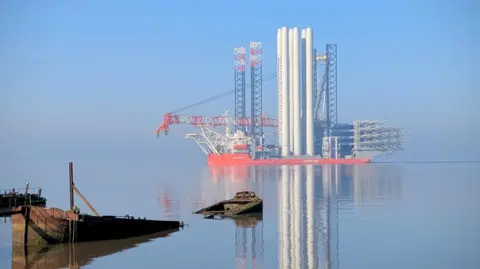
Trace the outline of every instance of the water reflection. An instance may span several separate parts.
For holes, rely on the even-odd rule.
[[[180,202],[178,199],[174,199],[175,195],[172,191],[170,186],[166,183],[165,183],[163,187],[163,191],[158,195],[158,200],[160,204],[163,209],[163,217],[166,219],[172,220],[176,220],[181,219],[180,212]]]
[[[250,262],[251,268],[263,268],[263,220],[262,214],[256,214],[254,215],[238,217],[233,218],[236,226],[235,235],[235,243],[236,251],[235,256],[236,264],[236,268],[248,268],[249,261],[248,260],[248,245],[250,245],[251,257],[250,255],[251,261]]]
[[[299,269],[340,268],[340,242],[339,215],[349,214],[365,207],[378,207],[401,199],[401,171],[399,167],[390,165],[381,166],[372,164],[350,166],[336,165],[314,166],[315,165],[268,167],[233,167],[209,168],[200,183],[190,195],[189,203],[192,208],[190,212],[219,201],[232,198],[239,191],[254,191],[264,199],[263,219],[277,223],[278,227],[278,268]],[[263,221],[252,222],[249,224],[245,221],[235,220],[235,258],[238,268],[263,268]],[[163,208],[171,208],[165,203]]]
[[[136,247],[140,244],[147,242],[160,237],[165,237],[174,232],[180,229],[174,229],[168,231],[154,234],[147,236],[133,238],[120,240],[102,241],[86,243],[62,244],[55,244],[47,247],[41,248],[30,247],[26,248],[22,245],[12,244],[12,269],[24,269],[28,268],[35,269],[76,268],[80,268],[89,264],[95,259],[129,249]]]
[[[268,170],[261,167],[221,167],[217,168],[209,168],[201,186],[201,197],[202,205],[195,203],[198,208],[206,206],[221,200],[230,199],[234,197],[236,192],[243,191],[253,191],[265,200],[264,195],[264,178],[269,177]],[[263,233],[264,229],[263,220],[263,214],[255,214],[251,215],[232,218],[235,223],[235,246],[236,252],[235,254],[236,268],[263,268]],[[264,201],[264,211],[266,206]]]
[[[402,189],[401,185],[402,171],[400,166],[388,165],[383,166],[377,165],[360,165],[356,166],[346,166],[339,168],[335,168],[338,174],[336,182],[336,191],[338,195],[339,205],[342,210],[352,209],[359,207],[366,207],[381,206],[390,201],[398,201],[401,199]]]
[[[308,165],[290,167],[284,166],[280,168],[280,182],[278,186],[279,214],[279,268],[307,268],[311,269],[322,268],[339,268],[340,261],[339,256],[339,210],[353,210],[358,206],[367,206],[366,201],[374,201],[397,200],[401,198],[401,174],[393,167],[379,167],[372,165],[344,166],[336,165],[317,166]],[[356,202],[344,203],[340,206],[342,200]]]
[[[9,216],[5,216],[1,218],[0,219],[0,225],[3,224],[11,224],[11,217]]]
[[[249,191],[254,191],[258,196],[263,197],[265,195],[263,187],[263,179],[269,177],[271,171],[262,167],[234,167],[223,167],[209,168],[202,182],[201,190],[201,197],[197,197],[202,201],[205,207],[210,204],[222,200],[234,198],[236,192],[248,190]]]

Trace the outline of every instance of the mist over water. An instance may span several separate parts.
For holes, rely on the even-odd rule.
[[[181,219],[189,226],[168,236],[140,242],[111,242],[108,254],[103,247],[68,246],[62,246],[40,253],[30,251],[27,258],[31,265],[42,269],[44,259],[63,261],[59,268],[70,263],[91,268],[132,268],[136,267],[201,268],[418,268],[475,268],[480,262],[477,252],[480,247],[480,198],[477,194],[480,184],[477,176],[480,172],[479,164],[375,164],[352,166],[305,166],[208,168],[192,165],[174,172],[156,170],[154,161],[137,161],[119,158],[109,162],[79,161],[74,167],[77,186],[101,214],[130,215],[160,219]],[[238,191],[253,190],[264,199],[264,211],[262,219],[230,220],[206,220],[190,212],[220,200],[231,198]],[[49,206],[64,208],[68,206],[67,165],[58,161],[57,169],[51,171],[49,179],[39,178],[31,184],[43,187]],[[8,218],[0,220],[0,268],[26,268],[24,254],[11,245],[11,225]],[[21,186],[31,175],[25,170],[16,182]],[[77,198],[81,211],[88,211],[87,207]]]

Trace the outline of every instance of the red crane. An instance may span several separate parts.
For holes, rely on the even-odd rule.
[[[230,124],[234,126],[251,126],[251,118],[236,118],[228,117],[228,115],[220,116],[198,116],[180,115],[173,113],[165,113],[164,118],[162,123],[156,131],[157,138],[162,131],[167,135],[169,130],[169,126],[173,124],[179,124],[199,126],[208,126],[212,127],[221,126],[226,126]],[[265,117],[261,117],[261,124],[265,127],[276,127],[277,123],[276,119]]]
[[[180,112],[215,100],[224,98],[233,94],[235,91],[229,90],[215,95],[200,101],[175,110],[171,112],[164,114],[163,122],[156,131],[157,138],[162,130],[167,136],[169,129],[169,125],[174,124],[200,125],[207,126],[226,126],[228,122],[226,116],[197,116],[179,115]],[[244,126],[250,126],[250,118],[239,118],[235,119],[231,118],[231,125]],[[276,127],[277,125],[276,119],[270,118],[262,117],[262,122],[261,124],[265,127]],[[263,81],[267,81],[276,77],[276,71],[264,77]],[[246,85],[247,87],[250,85]]]

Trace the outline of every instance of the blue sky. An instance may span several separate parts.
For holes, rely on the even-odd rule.
[[[175,127],[169,136],[157,140],[153,132],[166,112],[233,88],[233,47],[247,46],[251,40],[263,41],[264,75],[275,72],[276,30],[282,26],[313,27],[316,48],[323,48],[325,43],[338,43],[338,103],[340,120],[348,120],[391,117],[393,123],[406,128],[411,135],[407,140],[411,148],[430,143],[433,149],[442,143],[446,160],[457,147],[467,146],[473,156],[478,158],[479,143],[475,141],[475,132],[480,131],[480,111],[475,101],[480,100],[478,71],[480,34],[478,17],[480,4],[473,0],[427,0],[381,1],[366,0],[362,1],[57,1],[0,1],[0,122],[2,126],[1,143],[10,157],[13,149],[43,156],[59,150],[79,149],[128,150],[142,149],[154,155],[161,151],[175,150],[181,154],[189,150],[200,152],[192,142],[182,140],[184,128]],[[190,110],[185,114],[220,115],[226,108],[233,111],[233,97]],[[264,84],[264,110],[271,116],[276,116],[276,87],[274,79]],[[446,144],[455,135],[454,141]]]

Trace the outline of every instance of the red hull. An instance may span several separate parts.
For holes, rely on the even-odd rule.
[[[337,159],[325,159],[317,157],[313,157],[309,158],[308,157],[302,158],[291,157],[283,158],[261,159],[254,160],[247,154],[227,154],[219,155],[210,154],[208,157],[208,166],[223,166],[246,165],[290,165],[313,164],[345,164],[349,165],[356,164],[362,164],[369,163],[371,159],[365,158],[359,158]]]

